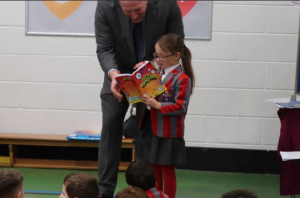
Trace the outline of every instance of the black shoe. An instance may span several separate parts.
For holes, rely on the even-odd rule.
[[[99,193],[99,198],[114,198],[112,197],[108,197],[110,196],[103,195]]]

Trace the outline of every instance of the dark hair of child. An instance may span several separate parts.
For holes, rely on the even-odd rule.
[[[125,175],[127,184],[133,187],[137,187],[140,188],[145,191],[151,188],[155,187],[156,183],[156,178],[154,170],[150,164],[147,160],[139,160],[131,162],[131,163],[128,167]]]
[[[76,198],[74,197],[81,198],[98,198],[99,194],[99,187],[96,178],[88,174],[84,173],[72,173],[68,175],[67,175],[64,180],[64,184],[66,189],[66,192],[69,198]]]
[[[23,187],[23,176],[20,172],[13,169],[5,169],[0,171],[0,197],[3,198],[15,198],[19,192],[23,190],[22,185]]]
[[[195,79],[193,70],[191,62],[192,58],[190,50],[185,46],[184,41],[179,35],[175,34],[167,34],[163,36],[157,41],[157,43],[161,49],[170,51],[173,55],[174,54],[178,52],[180,53],[180,57],[182,61],[182,64],[184,71],[191,80],[192,89],[191,90],[191,94],[193,93],[193,89],[195,84]]]
[[[221,198],[258,198],[256,194],[253,192],[246,190],[238,189],[240,190],[235,190],[228,192],[224,194],[223,194]]]
[[[119,191],[115,197],[116,198],[149,198],[145,191],[142,190],[142,189],[135,187],[127,187]]]

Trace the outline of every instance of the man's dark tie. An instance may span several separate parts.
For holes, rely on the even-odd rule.
[[[165,74],[165,70],[163,69],[161,69],[160,74],[161,76]]]
[[[134,24],[133,36],[134,44],[136,59],[137,63],[141,62],[142,61],[144,57],[140,57],[142,56],[141,51],[143,50],[141,50],[142,34],[143,33],[142,30],[142,22]]]

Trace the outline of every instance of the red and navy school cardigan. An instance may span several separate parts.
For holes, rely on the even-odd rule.
[[[182,138],[184,135],[184,123],[187,112],[189,102],[191,93],[191,81],[189,77],[185,74],[180,65],[173,70],[164,78],[163,83],[167,89],[164,93],[156,97],[156,101],[161,102],[161,110],[151,108],[151,121],[152,129],[155,135],[159,137],[166,138]]]

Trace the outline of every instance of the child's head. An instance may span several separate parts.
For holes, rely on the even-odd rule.
[[[239,189],[240,190],[235,190],[228,192],[224,194],[223,194],[221,198],[257,198],[257,195],[253,192],[247,190],[243,190]]]
[[[63,190],[60,196],[60,198],[98,198],[99,194],[99,189],[98,185],[97,180],[96,178],[88,174],[84,173],[71,173],[65,177],[63,185]]]
[[[128,167],[126,173],[126,180],[127,184],[133,187],[137,187],[142,189],[145,191],[151,188],[155,187],[156,183],[156,178],[154,170],[148,161],[144,160],[139,160],[137,161],[133,161]]]
[[[175,34],[167,34],[163,36],[156,42],[155,48],[154,59],[157,63],[161,69],[164,69],[175,65],[178,64],[180,59],[182,60],[182,65],[184,69],[184,72],[188,75],[191,80],[192,86],[193,89],[194,85],[194,75],[192,66],[191,61],[192,59],[190,50],[185,46],[184,41],[179,35]]]
[[[24,194],[23,187],[23,175],[19,172],[13,169],[5,169],[0,171],[0,197],[3,198],[23,198]]]
[[[146,192],[139,188],[135,187],[129,187],[125,188],[118,192],[116,196],[114,197],[117,198],[149,198],[149,197],[146,193]]]

